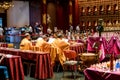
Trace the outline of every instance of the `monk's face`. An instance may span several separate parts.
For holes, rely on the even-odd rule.
[[[31,40],[29,39],[31,39],[30,35],[26,37],[28,38],[27,39]]]

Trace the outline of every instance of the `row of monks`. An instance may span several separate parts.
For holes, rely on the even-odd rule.
[[[44,35],[36,40],[36,44],[34,46],[38,47],[39,49],[39,51],[45,52],[49,52],[51,57],[52,63],[53,65],[55,61],[57,58],[60,62],[62,66],[63,63],[66,59],[64,55],[64,50],[68,50],[70,45],[68,42],[62,39],[62,35],[60,34],[58,34],[56,38],[50,38],[49,36],[49,40],[48,42],[48,37],[45,35]],[[31,40],[30,42],[31,37],[29,33],[26,33],[24,38],[22,40],[20,44],[20,49],[23,50],[31,50],[33,47]]]

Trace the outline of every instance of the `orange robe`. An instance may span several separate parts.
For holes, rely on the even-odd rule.
[[[52,44],[51,43],[52,47],[55,47],[53,48],[58,50],[54,51],[56,53],[51,53],[52,63],[54,63],[56,57],[58,57],[59,60],[62,65],[63,63],[66,59],[63,51],[69,49],[69,44],[66,42],[58,38],[57,40],[56,38]],[[53,52],[53,51],[52,50],[52,52]]]
[[[32,43],[26,38],[25,38],[21,41],[20,45],[20,49],[23,50],[30,50],[32,45]]]
[[[45,40],[41,39],[40,40],[38,39],[36,43],[36,47],[37,45],[40,49],[40,51],[46,52],[50,52],[51,45],[47,42]]]

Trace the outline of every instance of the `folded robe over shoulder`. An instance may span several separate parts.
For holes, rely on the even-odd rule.
[[[39,47],[41,51],[46,52],[50,52],[51,45],[43,39],[39,40],[37,40],[36,45],[37,46]]]
[[[58,53],[58,57],[61,64],[63,64],[63,63],[66,59],[63,51],[69,48],[69,44],[66,42],[60,39],[55,39],[53,43],[51,45],[56,48],[57,48],[57,53],[54,53],[54,55],[57,55]],[[54,60],[54,59],[53,58],[53,60]]]
[[[21,41],[20,45],[20,49],[23,50],[30,50],[32,45],[32,43],[26,38],[25,38]]]

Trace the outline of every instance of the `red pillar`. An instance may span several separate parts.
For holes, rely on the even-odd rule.
[[[46,4],[47,1],[46,0],[42,0],[42,19],[43,31],[45,34],[47,31],[47,2]]]
[[[69,7],[69,1],[67,0],[63,0],[63,2],[62,2],[59,0],[57,0],[56,11],[56,21],[58,29],[61,29],[65,31],[67,29],[69,29],[69,13],[73,14],[71,13],[73,12],[69,10],[71,10]]]
[[[75,13],[75,18],[74,16],[75,20],[75,25],[76,27],[79,23],[79,11],[78,0],[75,0],[75,9],[74,7]]]
[[[63,20],[63,15],[64,13],[63,8],[59,2],[58,0],[56,10],[56,20],[58,29],[62,29],[63,23],[64,25]]]
[[[73,7],[72,4],[72,0],[69,0],[69,26],[70,24],[73,25],[73,20],[72,7]]]

